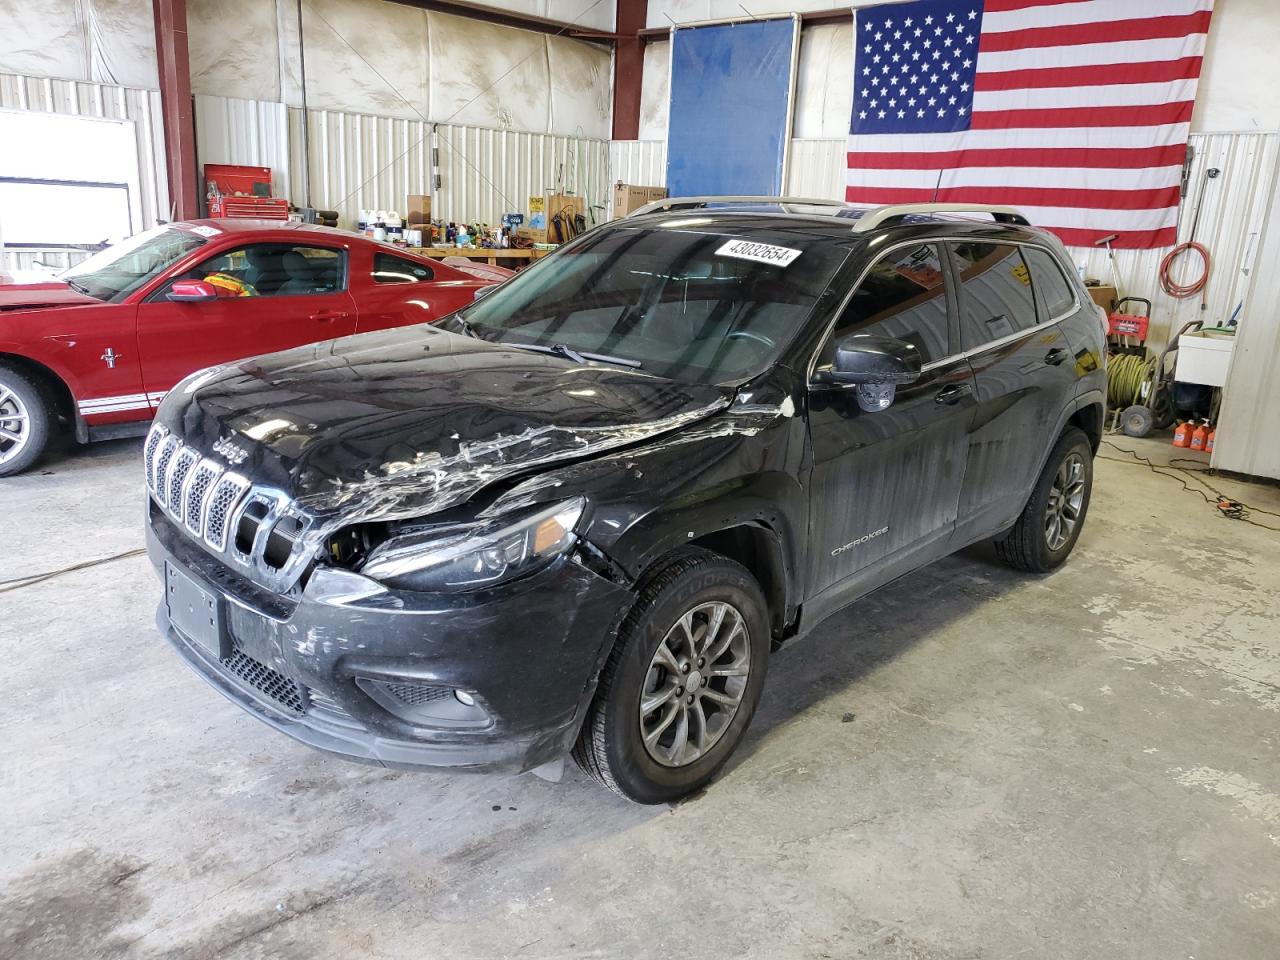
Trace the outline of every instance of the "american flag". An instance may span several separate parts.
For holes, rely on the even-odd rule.
[[[1118,234],[1117,247],[1146,248],[1174,245],[1183,165],[1213,0],[916,0],[857,9],[854,22],[855,80],[845,199],[860,205],[931,201],[1012,204],[1072,246],[1090,246],[1107,235]]]

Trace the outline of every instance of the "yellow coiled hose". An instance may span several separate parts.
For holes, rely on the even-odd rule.
[[[1155,368],[1156,359],[1133,354],[1123,354],[1109,358],[1108,369],[1108,404],[1113,409],[1122,409],[1144,401],[1141,392],[1143,384],[1149,380]]]

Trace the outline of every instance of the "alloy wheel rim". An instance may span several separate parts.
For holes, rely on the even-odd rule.
[[[29,439],[30,427],[29,413],[22,401],[13,390],[0,383],[0,465],[17,457],[25,447]]]
[[[1051,551],[1060,550],[1072,537],[1081,519],[1085,494],[1085,465],[1082,457],[1074,452],[1062,462],[1054,478],[1045,512],[1045,530],[1046,544]]]
[[[685,767],[705,755],[724,735],[741,705],[751,668],[751,643],[746,622],[740,611],[728,602],[716,601],[695,606],[681,616],[669,630],[652,657],[640,696],[638,707],[641,736],[648,755],[665,767]]]

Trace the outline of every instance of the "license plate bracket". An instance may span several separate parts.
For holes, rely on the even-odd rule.
[[[166,602],[170,623],[177,632],[215,658],[222,659],[229,655],[229,638],[226,631],[222,599],[171,563],[166,561]]]

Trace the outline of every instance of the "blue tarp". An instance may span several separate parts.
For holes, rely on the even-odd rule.
[[[797,23],[791,18],[676,29],[673,34],[667,165],[667,187],[669,196],[720,195],[778,195],[782,193],[784,156],[790,137],[788,119]]]

